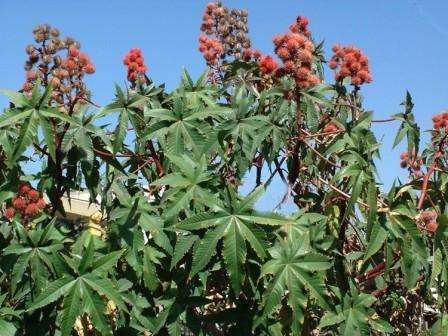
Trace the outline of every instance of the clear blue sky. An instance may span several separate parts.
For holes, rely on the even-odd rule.
[[[272,36],[277,33],[284,32],[297,15],[306,15],[310,20],[310,28],[316,41],[325,40],[327,56],[333,43],[352,44],[362,48],[370,58],[374,82],[362,89],[366,108],[374,110],[376,119],[384,118],[398,111],[406,89],[410,91],[414,99],[416,117],[424,129],[429,129],[431,116],[448,107],[448,22],[446,18],[448,11],[448,1],[440,0],[379,0],[361,1],[295,0],[225,1],[226,6],[249,9],[249,25],[253,46],[267,53],[272,52]],[[162,1],[144,0],[125,1],[121,0],[42,0],[37,2],[29,0],[0,0],[0,35],[2,43],[0,50],[0,88],[19,89],[24,79],[23,63],[25,58],[24,47],[32,41],[32,28],[37,24],[48,23],[59,28],[63,35],[72,36],[82,42],[82,49],[90,54],[98,71],[86,80],[93,93],[93,100],[101,104],[107,103],[113,96],[113,82],[124,84],[125,71],[122,65],[122,57],[132,47],[140,47],[144,53],[150,76],[158,83],[166,83],[169,90],[179,82],[180,70],[184,66],[195,76],[204,71],[205,65],[197,49],[197,38],[202,14],[206,1],[192,0],[166,0]],[[378,163],[384,184],[389,185],[397,174],[405,175],[400,171],[398,157],[400,150],[390,151],[397,124],[382,124],[375,127],[376,135],[383,140],[382,161]],[[281,183],[276,183],[276,198],[281,199],[284,187]],[[6,99],[1,97],[0,106],[6,106]],[[327,73],[329,80],[333,74]]]

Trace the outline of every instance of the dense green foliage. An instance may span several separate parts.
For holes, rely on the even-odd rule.
[[[448,249],[447,184],[445,130],[434,131],[430,143],[421,151],[419,128],[413,120],[411,95],[406,94],[402,111],[389,120],[398,128],[396,144],[407,140],[408,157],[418,157],[422,170],[411,168],[409,182],[396,181],[388,193],[380,191],[375,163],[381,146],[371,129],[373,113],[363,109],[360,88],[346,79],[326,84],[322,72],[324,60],[320,44],[314,51],[313,70],[322,82],[303,89],[288,75],[278,77],[264,74],[256,61],[233,61],[220,68],[214,67],[194,82],[185,70],[179,87],[171,93],[149,81],[131,81],[131,88],[116,87],[115,100],[104,107],[96,107],[87,96],[63,102],[62,106],[52,99],[52,83],[37,80],[31,92],[2,91],[12,101],[0,117],[0,200],[8,210],[27,180],[47,199],[48,205],[39,215],[25,217],[9,213],[0,220],[0,335],[181,335],[188,331],[196,335],[446,335],[448,328]],[[100,203],[102,215],[101,230],[92,229],[89,223],[75,223],[66,219],[62,199],[75,190],[89,190],[91,202]],[[274,178],[285,184],[285,199],[292,198],[298,209],[294,215],[286,216],[257,206],[256,201],[271,189]],[[256,175],[252,192],[243,196],[239,190],[248,174]],[[31,159],[42,165],[35,173],[24,175]],[[437,221],[424,222],[428,211],[436,211]],[[104,125],[116,119],[114,131]]]

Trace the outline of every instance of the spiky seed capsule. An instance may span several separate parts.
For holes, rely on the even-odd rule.
[[[29,56],[30,55],[35,51],[35,47],[32,45],[28,45],[26,48],[26,52]]]
[[[50,30],[50,35],[53,37],[59,37],[60,33],[60,32],[57,28],[53,27]]]

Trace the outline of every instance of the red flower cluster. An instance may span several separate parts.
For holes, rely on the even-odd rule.
[[[306,17],[298,16],[295,23],[291,24],[289,28],[291,32],[295,33],[299,33],[309,38],[311,37],[311,33],[308,28],[309,21]]]
[[[223,49],[222,45],[218,40],[209,38],[205,35],[201,35],[199,38],[199,51],[201,52],[208,65],[216,65],[220,56],[222,55]]]
[[[422,160],[415,154],[415,150],[411,156],[408,155],[410,154],[406,151],[407,152],[402,152],[400,155],[400,161],[401,159],[400,166],[403,168],[409,168],[412,172],[415,177],[420,177],[424,174],[421,172]]]
[[[277,62],[272,56],[268,55],[263,55],[260,50],[255,50],[248,48],[243,50],[242,57],[243,61],[248,62],[252,61],[252,60],[256,61],[260,69],[263,74],[271,74],[275,72],[278,68],[278,64]]]
[[[448,132],[448,112],[444,112],[436,115],[432,117],[433,125],[434,130],[439,131],[442,129],[445,129],[445,132]]]
[[[329,122],[331,123],[329,123],[324,127],[323,132],[326,133],[334,133],[338,131],[339,131],[339,129],[337,125],[333,123]]]
[[[335,54],[332,57],[329,62],[329,67],[332,69],[340,68],[335,74],[335,78],[339,81],[346,77],[351,77],[351,84],[358,86],[372,81],[372,77],[370,71],[368,57],[363,54],[360,49],[351,46],[345,47],[334,45],[332,49]]]
[[[270,74],[277,70],[278,65],[276,61],[270,56],[263,56],[259,59],[258,64],[262,73],[265,74]]]
[[[46,203],[37,190],[33,188],[27,183],[20,183],[17,195],[12,199],[11,206],[6,209],[4,215],[9,219],[13,218],[17,213],[20,214],[23,221],[27,221],[35,217],[46,207]]]
[[[221,18],[225,16],[226,14],[226,9],[220,5],[216,3],[211,2],[207,4],[207,5],[204,12],[203,19],[200,30],[204,32],[214,29],[215,22],[214,18],[216,17]]]
[[[279,75],[286,74],[290,74],[295,80],[298,87],[304,89],[316,85],[320,81],[318,77],[312,73],[312,62],[314,49],[314,45],[309,37],[311,32],[307,29],[308,21],[306,18],[298,16],[296,23],[290,26],[291,33],[276,36],[273,41],[275,46],[275,51],[278,56],[283,62],[283,68],[278,70]]]
[[[147,66],[145,65],[143,56],[142,51],[138,48],[132,48],[124,58],[123,63],[128,68],[127,75],[128,81],[135,82],[138,78],[142,84],[146,82],[146,79],[144,75],[147,70]]]
[[[424,230],[425,228],[428,232],[433,233],[437,230],[438,224],[436,220],[437,218],[437,212],[435,211],[427,210],[429,211],[424,211],[420,216],[420,218],[424,225]]]
[[[79,51],[80,50],[73,46],[69,48],[67,57],[62,62],[62,68],[67,70],[70,75],[75,74],[79,74],[83,73],[92,74],[95,72],[95,66],[91,63],[90,58],[87,54]]]
[[[242,56],[244,61],[246,62],[250,62],[252,59],[252,58],[256,61],[258,61],[262,56],[262,55],[261,51],[257,50],[253,50],[253,49],[248,48],[243,50],[243,54]]]

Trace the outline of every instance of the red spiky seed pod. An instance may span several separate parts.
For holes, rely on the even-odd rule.
[[[16,213],[14,208],[10,207],[9,207],[5,210],[4,215],[5,213],[5,217],[9,218],[7,219],[11,219],[15,216],[15,212]]]
[[[18,191],[19,195],[26,195],[31,189],[31,188],[29,184],[24,182],[20,182],[19,186],[18,187]]]
[[[262,73],[265,74],[270,74],[274,72],[277,68],[278,66],[276,61],[270,56],[262,56],[258,62],[258,64]]]
[[[134,82],[139,78],[139,82],[143,84],[146,83],[146,79],[145,74],[147,70],[147,67],[144,62],[144,58],[142,52],[139,48],[132,48],[125,56],[123,60],[123,64],[127,67],[127,78],[130,82]]]
[[[41,208],[41,210],[44,209],[46,207],[46,203],[44,199],[42,198],[40,198],[36,203],[40,210]]]
[[[93,74],[95,72],[95,68],[93,64],[90,63],[88,64],[87,65],[83,67],[83,71],[88,74]]]
[[[39,200],[40,196],[40,194],[37,190],[33,189],[31,189],[28,193],[28,198],[33,201],[35,201]]]
[[[74,57],[78,57],[80,53],[80,51],[76,48],[73,46],[72,45],[69,49],[69,56]]]
[[[220,56],[222,55],[223,51],[223,47],[221,43],[216,39],[212,39],[208,37],[205,35],[201,35],[199,38],[199,49],[203,54],[203,56],[206,61],[208,65],[216,65]]]
[[[435,221],[430,221],[426,226],[426,230],[431,233],[435,233],[438,227],[438,223]]]
[[[273,38],[273,42],[275,46],[275,51],[277,55],[283,62],[283,67],[276,71],[276,76],[281,76],[288,74],[294,79],[298,88],[305,89],[314,86],[320,82],[319,77],[314,74],[312,64],[314,49],[314,45],[310,38],[312,33],[307,28],[309,21],[304,17],[298,16],[295,23],[290,26],[290,32],[282,35],[278,35]]]
[[[90,63],[90,57],[85,53],[80,52],[78,57],[80,65],[83,66],[85,66]]]
[[[360,49],[350,46],[343,47],[339,45],[334,45],[332,49],[334,53],[328,64],[331,69],[335,70],[335,80],[340,81],[347,77],[351,77],[351,85],[359,86],[365,83],[370,83],[372,80],[371,73],[369,68],[368,57],[363,54]]]
[[[24,214],[30,217],[33,217],[37,215],[40,211],[40,210],[37,204],[35,203],[31,203],[29,204],[28,204],[24,212]]]
[[[25,209],[27,205],[27,204],[26,200],[21,197],[14,197],[12,201],[12,205],[16,210],[20,211]]]
[[[427,211],[423,211],[420,216],[420,220],[425,224],[426,227],[429,223],[434,222],[435,222],[437,218],[437,212],[433,210],[425,210]]]
[[[333,133],[338,131],[340,129],[333,123],[328,123],[325,127],[323,131],[325,132],[323,133]]]
[[[447,128],[448,124],[448,112],[444,112],[433,116],[432,118],[433,124],[433,129],[437,131],[438,131],[443,128]]]

